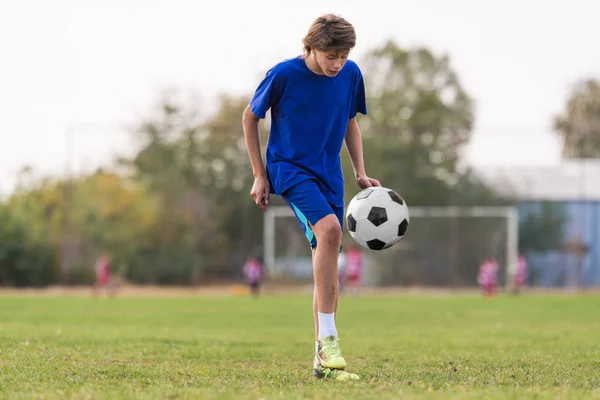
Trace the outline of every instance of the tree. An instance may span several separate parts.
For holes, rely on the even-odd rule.
[[[61,233],[64,213],[68,212],[69,230],[69,253],[61,255],[68,258],[68,266],[62,283],[91,283],[94,275],[93,265],[96,257],[102,251],[109,253],[115,267],[136,266],[140,249],[146,246],[147,233],[155,230],[155,211],[156,201],[142,185],[129,181],[114,173],[100,171],[76,178],[69,182],[73,194],[66,208],[64,194],[65,182],[36,175],[34,171],[22,171],[16,191],[0,206],[4,212],[0,222],[3,228],[0,241],[8,250],[4,252],[4,267],[10,270],[28,270],[27,276],[16,279],[14,273],[6,279],[16,284],[38,285],[56,283],[60,250],[64,250]]]
[[[480,189],[466,191],[456,190],[457,184],[484,187],[466,168],[460,169],[460,152],[470,138],[474,117],[473,102],[462,86],[448,56],[437,56],[425,48],[405,50],[392,41],[388,41],[385,45],[368,53],[362,65],[367,88],[368,116],[358,118],[363,134],[367,173],[379,179],[387,186],[394,188],[405,196],[409,204],[430,205],[444,205],[454,203],[465,203],[474,200],[465,197],[465,193],[477,193],[477,202],[488,201],[493,197],[491,192]],[[347,176],[352,176],[348,160],[345,156],[344,166]],[[347,186],[348,197],[357,190],[355,186]]]
[[[568,217],[567,211],[564,204],[559,202],[543,201],[541,202],[532,202],[522,203],[520,212],[521,216],[519,227],[519,242],[518,244],[519,252],[525,254],[545,253],[555,251],[569,251],[565,246],[565,227]],[[536,273],[541,266],[537,266],[532,264],[530,268],[534,284]]]
[[[590,79],[582,81],[575,85],[568,99],[565,109],[562,114],[556,116],[553,123],[555,131],[562,137],[563,145],[563,156],[566,158],[579,158],[583,159],[594,158],[600,158],[600,82]]]
[[[523,209],[523,217],[519,225],[519,251],[524,253],[533,252],[546,252],[559,249],[563,243],[564,225],[567,219],[566,211],[563,204],[544,201],[545,202],[531,204]]]
[[[23,212],[17,213],[6,204],[0,204],[0,285],[23,286],[43,286],[58,282],[58,253],[57,248],[52,246],[35,235],[31,235],[32,225],[36,222],[32,215]]]
[[[121,164],[129,168],[133,179],[143,182],[149,189],[150,193],[158,199],[157,217],[160,228],[150,232],[149,246],[145,251],[147,260],[146,279],[150,282],[172,283],[197,282],[201,273],[211,257],[226,251],[219,243],[222,236],[218,229],[218,224],[211,214],[214,210],[214,198],[202,187],[205,177],[206,161],[203,155],[203,141],[206,137],[203,125],[203,116],[196,111],[202,109],[196,96],[188,97],[182,92],[171,92],[164,95],[160,100],[156,112],[139,122],[134,134],[140,139],[141,147],[132,159],[121,158]]]
[[[227,239],[226,244],[228,259],[226,263],[231,268],[229,272],[239,268],[249,253],[257,253],[255,249],[262,244],[262,214],[256,207],[249,194],[254,179],[246,148],[241,121],[242,112],[249,103],[250,98],[246,96],[235,97],[222,94],[219,99],[219,106],[217,110],[204,124],[206,136],[202,143],[204,165],[202,189],[212,197],[218,205],[212,218],[218,218],[220,230]],[[268,129],[261,129],[263,139],[268,136]],[[263,145],[267,140],[262,140]]]
[[[100,253],[104,251],[110,255],[113,267],[126,278],[135,267],[149,265],[140,261],[140,253],[149,245],[148,233],[157,230],[156,212],[158,205],[157,198],[152,195],[143,184],[131,181],[124,177],[112,172],[99,171],[80,178],[73,183],[73,198],[70,213],[71,233],[75,251],[69,278],[71,282],[84,280],[88,282],[93,279],[93,264]]]
[[[139,123],[136,131],[140,138],[142,146],[132,159],[122,162],[131,169],[133,178],[143,181],[160,200],[162,205],[159,209],[161,228],[154,245],[173,260],[175,250],[183,268],[191,263],[191,280],[196,281],[199,273],[197,264],[203,259],[203,272],[212,275],[231,274],[238,270],[244,257],[255,250],[262,241],[262,215],[255,207],[248,194],[253,180],[244,140],[241,123],[242,112],[249,102],[249,98],[245,96],[236,97],[223,95],[218,98],[216,110],[212,115],[203,116],[194,111],[202,108],[195,99],[172,96],[162,98],[155,114]],[[161,263],[170,264],[163,256]],[[171,260],[171,269],[175,268]]]
[[[395,189],[404,197],[409,205],[444,205],[491,204],[498,201],[492,191],[469,169],[460,164],[461,151],[470,139],[474,118],[473,102],[462,86],[448,56],[434,54],[426,48],[404,49],[392,40],[369,52],[362,64],[367,90],[368,116],[358,118],[363,134],[363,143],[367,173],[381,181],[384,186]],[[449,267],[451,281],[457,285],[461,283],[459,271],[460,263],[459,220],[452,219],[442,223],[451,241],[451,255],[444,257]],[[347,179],[346,197],[350,198],[358,191],[352,179]],[[441,249],[432,249],[425,241],[416,251],[425,255]],[[347,157],[344,157],[345,176],[352,176],[352,170]]]
[[[600,158],[600,82],[590,79],[581,81],[575,85],[568,99],[564,112],[554,118],[554,130],[562,137],[563,145],[563,158],[583,159],[581,167],[582,180],[585,173],[585,160]],[[579,288],[581,282],[581,274],[585,253],[580,252],[577,258],[576,273],[576,283]],[[581,220],[587,220],[587,209],[584,205],[581,209]],[[585,199],[585,191],[580,194]],[[584,237],[581,232],[578,237]]]

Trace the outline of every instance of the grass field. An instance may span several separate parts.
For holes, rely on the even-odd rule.
[[[341,302],[338,323],[342,346],[351,371],[361,375],[362,381],[347,383],[314,381],[310,373],[314,348],[310,297],[306,295],[266,296],[256,300],[244,297],[213,296],[96,298],[73,296],[28,296],[8,295],[0,296],[0,398],[108,398],[213,398],[290,399],[303,398],[346,399],[430,398],[533,399],[600,398],[600,296],[596,295],[556,295],[503,296],[490,300],[474,295],[401,295],[344,297]]]

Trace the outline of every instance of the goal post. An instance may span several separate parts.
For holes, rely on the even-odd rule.
[[[388,263],[390,258],[402,261],[411,249],[427,247],[429,239],[433,241],[430,245],[439,247],[468,236],[480,239],[482,244],[477,246],[485,248],[494,248],[504,262],[504,288],[512,290],[518,262],[518,211],[516,207],[508,206],[436,207],[427,207],[409,206],[410,224],[406,236],[398,245],[382,252],[368,252],[377,259],[379,253],[393,254],[384,261]],[[283,240],[284,236],[302,234],[301,230],[298,225],[293,228],[293,233],[288,227],[287,233],[278,231],[278,221],[289,218],[296,225],[295,217],[291,209],[286,206],[270,206],[264,216],[264,236],[263,240],[265,268],[272,272],[276,264],[276,256],[278,249],[278,240]],[[400,249],[404,246],[403,253],[393,253],[395,247]],[[410,244],[413,232],[416,240],[421,243]],[[433,231],[437,239],[432,238],[428,232]],[[501,221],[490,225],[490,220]],[[308,245],[304,242],[302,246],[308,250]],[[424,232],[417,232],[420,226]],[[451,221],[460,221],[453,225]],[[468,248],[469,244],[461,246]],[[485,253],[484,249],[481,254]]]

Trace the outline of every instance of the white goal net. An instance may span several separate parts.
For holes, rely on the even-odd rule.
[[[442,287],[471,287],[477,285],[477,271],[482,260],[492,257],[497,259],[499,266],[499,284],[510,288],[516,268],[518,253],[518,213],[515,207],[409,207],[410,223],[406,236],[396,245],[383,251],[364,250],[366,260],[363,284],[371,286],[419,286]],[[265,265],[271,276],[289,279],[306,280],[312,279],[311,250],[292,212],[287,206],[276,206],[268,209],[264,218],[264,253]],[[352,242],[345,226],[344,233],[344,244]]]

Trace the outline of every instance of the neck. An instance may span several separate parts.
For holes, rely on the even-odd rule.
[[[320,75],[324,75],[324,73],[317,63],[314,53],[311,52],[309,55],[304,57],[306,66],[314,73]]]

